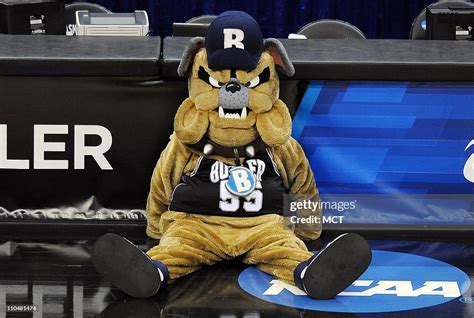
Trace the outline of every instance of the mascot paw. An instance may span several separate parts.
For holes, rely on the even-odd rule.
[[[109,233],[104,235],[97,240],[94,245],[91,254],[91,260],[96,270],[110,282],[128,295],[139,298],[147,298],[155,295],[166,280],[168,273],[164,270],[157,267],[156,261],[151,260],[148,256],[132,243],[126,239],[116,234]]]
[[[347,233],[340,236],[328,244],[322,251],[309,261],[309,265],[301,271],[301,280],[303,287],[307,294],[313,298],[318,300],[331,299],[351,285],[368,267],[371,261],[372,255],[370,247],[364,238],[357,234],[351,233]]]

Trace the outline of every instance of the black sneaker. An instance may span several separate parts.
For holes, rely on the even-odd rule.
[[[130,241],[116,234],[109,233],[100,237],[94,244],[91,254],[91,259],[96,271],[125,293],[136,298],[147,298],[156,294],[160,288],[168,280],[168,273],[166,267],[162,264],[153,260]],[[157,267],[161,264],[161,268]]]
[[[309,261],[309,265],[301,271],[300,276],[303,289],[310,297],[319,300],[331,299],[351,285],[354,281],[362,275],[368,267],[371,261],[372,257],[371,249],[366,240],[358,234],[351,233],[347,233],[339,236],[331,242],[313,258]]]

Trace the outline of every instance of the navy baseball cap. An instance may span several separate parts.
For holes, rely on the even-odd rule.
[[[227,11],[218,15],[209,26],[205,39],[205,46],[207,54],[209,67],[214,70],[233,69],[250,70],[254,69],[257,65],[263,50],[263,38],[261,30],[258,24],[253,17],[246,13],[241,11]]]

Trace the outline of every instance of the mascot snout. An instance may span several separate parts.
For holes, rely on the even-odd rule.
[[[248,88],[237,80],[236,78],[231,78],[228,82],[222,85],[219,90],[219,117],[224,118],[228,118],[245,119],[247,116],[247,109],[249,105],[249,101]]]

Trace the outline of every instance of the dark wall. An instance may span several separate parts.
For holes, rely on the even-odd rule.
[[[360,28],[368,38],[408,38],[409,28],[416,15],[427,5],[436,0],[191,0],[88,0],[101,4],[115,12],[128,12],[140,9],[148,12],[154,35],[159,35],[163,36],[170,35],[173,22],[184,22],[190,18],[204,14],[217,14],[226,10],[242,10],[248,12],[258,20],[266,37],[286,37],[289,33],[298,31],[305,24],[312,21],[325,18],[340,19],[351,23]]]

